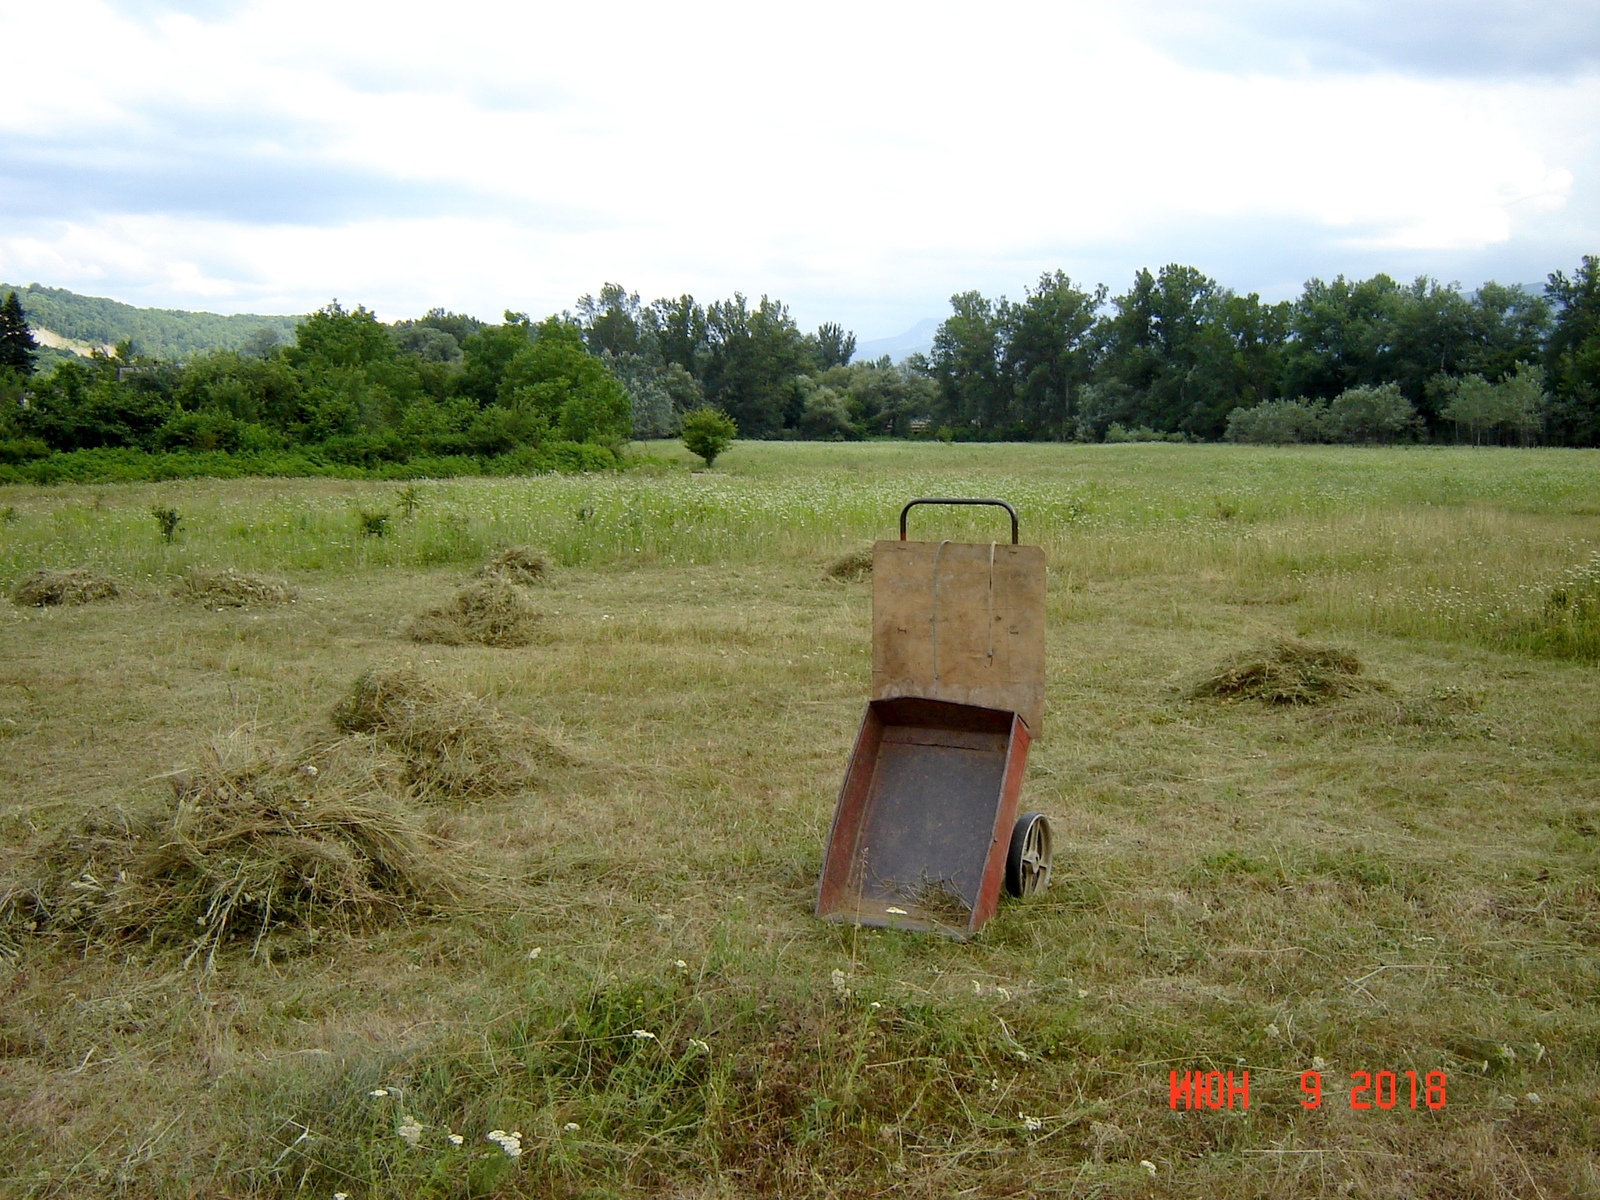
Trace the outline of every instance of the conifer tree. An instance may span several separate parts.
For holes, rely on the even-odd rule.
[[[33,374],[38,345],[33,337],[24,311],[16,293],[13,289],[0,306],[0,370],[10,369],[24,375]]]

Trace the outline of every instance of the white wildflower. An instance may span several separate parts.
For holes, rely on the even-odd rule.
[[[846,973],[841,969],[836,968],[831,971],[831,985],[836,995],[841,999],[850,999],[853,990],[848,986]]]
[[[413,1147],[419,1144],[425,1127],[412,1116],[402,1114],[402,1119],[396,1131],[397,1135]]]
[[[1032,1132],[1042,1129],[1043,1122],[1040,1118],[1024,1114],[1019,1114],[1019,1118],[1025,1130]]]
[[[1542,1103],[1542,1097],[1537,1093],[1531,1092],[1526,1095],[1527,1101],[1536,1104]]]
[[[1326,1069],[1328,1065],[1327,1061],[1320,1056],[1313,1056],[1312,1065],[1313,1070],[1320,1072]]]
[[[1077,990],[1077,995],[1079,999],[1084,999],[1088,997],[1090,991],[1081,988]]]
[[[1150,1175],[1154,1177],[1157,1173],[1156,1165],[1151,1160],[1141,1160],[1139,1165]]]
[[[450,1133],[447,1138],[453,1145],[460,1146],[464,1144],[464,1139],[463,1135],[456,1133]]]
[[[337,1192],[333,1194],[333,1200],[348,1200],[348,1194],[343,1192]]]
[[[632,1035],[635,1039],[645,1041],[658,1041],[657,1035],[649,1031],[640,1029],[636,1029],[632,1031]]]
[[[391,1095],[388,1088],[380,1087],[373,1090],[369,1091],[368,1096],[374,1098],[379,1098]]]
[[[686,960],[680,959],[673,964],[680,970],[688,970],[688,965]]]
[[[578,1132],[581,1128],[579,1124],[575,1122],[567,1122],[563,1127],[564,1132]]]
[[[542,953],[542,947],[533,947],[528,953],[527,957],[530,961],[538,959]]]
[[[693,1048],[705,1053],[710,1054],[710,1049],[709,1044],[703,1040],[694,1038],[690,1038],[688,1044]]]
[[[319,773],[317,767],[311,764],[306,764],[304,768],[306,774],[311,777],[316,777]]]
[[[509,1158],[517,1158],[523,1154],[520,1131],[512,1132],[497,1129],[489,1132],[486,1136],[486,1140],[496,1144]]]
[[[1269,1037],[1276,1039],[1280,1037],[1281,1033],[1279,1028],[1274,1022],[1265,1027],[1264,1033]]]

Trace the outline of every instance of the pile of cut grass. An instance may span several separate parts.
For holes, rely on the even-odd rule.
[[[17,605],[39,607],[83,604],[116,598],[120,590],[111,578],[83,567],[61,571],[45,569],[36,570],[24,578],[13,590],[12,597]]]
[[[347,733],[370,734],[401,757],[401,784],[418,794],[467,799],[511,793],[527,784],[535,761],[551,765],[568,761],[569,757],[549,736],[529,730],[516,730],[503,716],[477,698],[432,684],[408,668],[374,668],[363,673],[333,711],[334,726]]]
[[[847,552],[832,560],[824,571],[828,578],[843,582],[858,582],[871,577],[873,568],[873,552],[870,544]]]
[[[476,573],[478,578],[495,579],[522,586],[531,586],[544,582],[549,574],[548,560],[540,551],[527,547],[509,547],[493,557]]]
[[[92,941],[187,947],[185,966],[202,960],[209,968],[225,945],[248,941],[255,956],[275,933],[295,932],[311,942],[328,931],[346,934],[432,907],[455,895],[451,847],[425,830],[415,814],[392,797],[357,781],[333,782],[286,759],[249,747],[211,751],[196,769],[173,776],[173,798],[157,810],[135,815],[119,811],[89,813],[26,860],[18,878],[0,891],[0,922],[29,932],[74,935]]]
[[[1287,638],[1245,652],[1224,663],[1193,686],[1187,694],[1195,699],[1252,700],[1275,705],[1304,706],[1317,705],[1375,687],[1376,683],[1362,677],[1363,666],[1355,654],[1336,648]]]
[[[515,648],[534,642],[541,616],[522,588],[498,578],[490,577],[479,580],[461,589],[450,603],[429,609],[413,619],[406,632],[411,640],[422,643],[458,646],[473,643],[500,648]]]
[[[176,598],[217,608],[230,607],[244,607],[254,604],[272,604],[293,603],[297,594],[286,583],[237,573],[230,567],[227,571],[196,569],[187,572],[172,589],[172,595]]]

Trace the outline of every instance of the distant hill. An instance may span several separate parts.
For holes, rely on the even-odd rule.
[[[928,318],[920,321],[908,331],[895,337],[858,342],[853,361],[862,362],[873,361],[887,354],[897,364],[914,353],[926,353],[931,349],[934,336],[940,324],[937,318]]]
[[[170,361],[185,361],[208,350],[240,348],[249,342],[269,338],[290,342],[301,316],[238,314],[232,315],[137,307],[107,298],[80,295],[69,290],[30,284],[25,286],[0,283],[0,298],[15,289],[37,340],[48,349],[41,355],[40,367],[48,367],[48,360],[71,354],[87,355],[92,349],[105,349],[130,339],[135,354]]]

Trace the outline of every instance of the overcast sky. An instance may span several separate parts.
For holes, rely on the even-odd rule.
[[[7,84],[0,106],[0,280],[55,285],[141,304],[223,311],[302,312],[337,298],[395,319],[438,305],[496,320],[506,307],[542,316],[615,279],[645,295],[775,295],[807,326],[838,319],[864,338],[886,337],[947,310],[950,293],[971,288],[1015,297],[1047,269],[1123,291],[1137,267],[1190,263],[1237,290],[1289,298],[1312,275],[1427,274],[1473,287],[1485,279],[1534,283],[1600,249],[1600,5],[1594,0],[1127,0],[1116,3],[631,3],[357,3],[346,0],[0,0]]]

